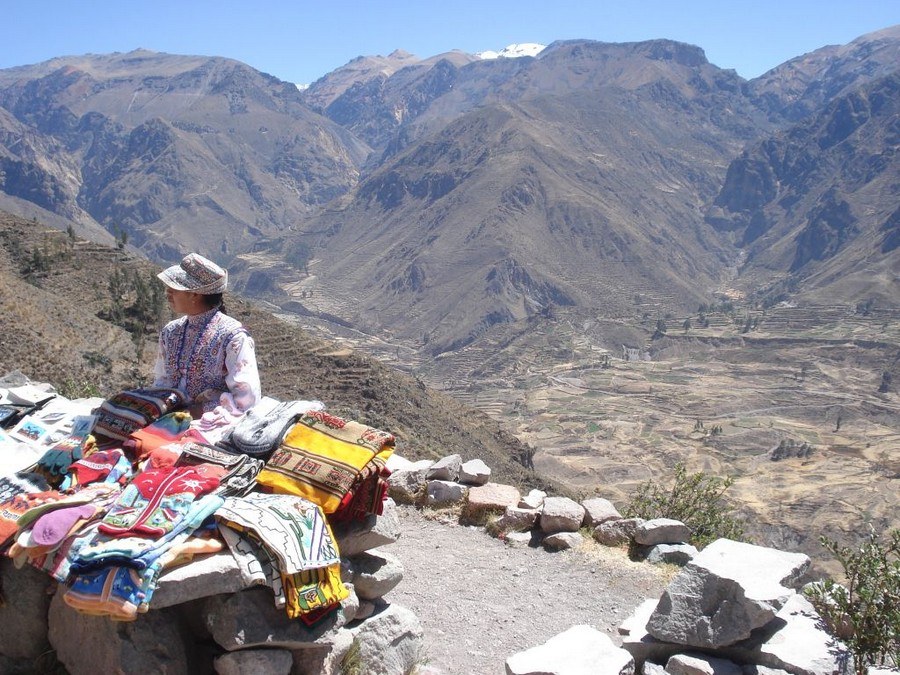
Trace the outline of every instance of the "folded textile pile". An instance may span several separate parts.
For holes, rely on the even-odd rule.
[[[29,564],[59,581],[63,601],[80,612],[129,622],[148,610],[162,572],[202,554],[228,549],[237,561],[247,585],[264,584],[272,589],[275,605],[310,625],[330,613],[350,593],[341,581],[340,554],[329,522],[382,513],[388,472],[384,464],[394,451],[394,437],[389,433],[326,413],[320,401],[273,401],[232,420],[222,418],[214,436],[222,439],[214,445],[187,412],[170,410],[179,403],[170,391],[132,390],[108,399],[90,416],[63,406],[51,411],[26,430],[4,448],[7,464],[0,463],[0,550],[19,565]]]
[[[259,484],[271,492],[303,496],[321,507],[325,513],[338,519],[351,517],[360,518],[370,513],[381,514],[387,487],[385,479],[389,474],[385,463],[394,451],[394,436],[381,430],[320,411],[311,411],[304,414],[288,431],[280,445],[267,462],[258,479]]]
[[[276,606],[285,607],[289,617],[318,619],[322,612],[335,606],[349,594],[340,577],[340,554],[328,521],[318,506],[298,496],[252,493],[241,499],[229,498],[215,514],[222,533],[250,583],[266,583],[271,586],[275,595]]]

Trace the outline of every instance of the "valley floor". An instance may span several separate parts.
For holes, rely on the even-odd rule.
[[[536,449],[535,468],[541,473],[584,492],[609,498],[621,508],[641,481],[664,482],[677,462],[685,462],[688,469],[737,479],[728,494],[748,522],[746,529],[756,543],[808,553],[822,570],[834,574],[838,571],[817,540],[823,534],[848,543],[871,523],[879,532],[900,526],[900,399],[896,385],[883,387],[885,373],[900,381],[900,312],[885,310],[862,315],[847,307],[781,308],[746,315],[755,321],[751,330],[742,330],[747,318],[712,314],[709,327],[669,329],[667,337],[635,346],[638,360],[628,360],[623,349],[606,349],[624,329],[609,321],[587,321],[563,316],[544,329],[476,345],[431,361],[383,342],[345,334],[345,342],[414,372],[429,384],[491,415]]]

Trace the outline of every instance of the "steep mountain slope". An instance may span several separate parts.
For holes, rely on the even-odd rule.
[[[900,25],[863,35],[847,44],[824,47],[787,61],[749,83],[750,92],[761,99],[760,104],[766,106],[772,114],[795,122],[817,112],[835,98],[846,95],[856,88],[895,72],[900,62]]]
[[[388,157],[417,139],[437,131],[455,118],[479,106],[551,95],[558,96],[577,91],[598,93],[613,90],[632,90],[667,83],[658,93],[671,103],[680,104],[679,96],[698,102],[703,98],[711,113],[718,116],[719,127],[730,116],[733,130],[739,138],[752,133],[758,122],[745,119],[750,112],[745,102],[736,104],[732,98],[744,82],[732,72],[721,70],[707,62],[702,50],[693,46],[668,40],[657,40],[639,43],[614,44],[583,40],[555,42],[534,58],[528,57],[468,62],[446,55],[401,70],[390,76],[370,80],[348,89],[325,109],[326,116],[359,134],[375,149],[386,148]],[[674,86],[678,93],[667,92],[666,86]]]
[[[101,224],[107,231],[127,233],[129,240],[151,257],[170,261],[187,248],[225,257],[250,248],[260,236],[288,228],[314,206],[341,194],[356,182],[358,166],[369,150],[357,138],[301,105],[297,88],[229,59],[168,55],[141,51],[124,54],[62,58],[34,66],[0,71],[0,137],[5,176],[3,192],[32,200],[62,216]]]
[[[457,51],[439,55],[425,59],[421,59],[403,50],[396,50],[386,57],[380,56],[360,56],[341,67],[323,76],[302,92],[302,99],[309,107],[318,112],[326,112],[339,97],[352,101],[360,101],[360,91],[374,86],[375,92],[393,75],[401,69],[409,69],[407,76],[411,73],[425,73],[431,68],[444,60],[460,65],[477,60],[475,56]],[[334,108],[335,112],[345,106],[339,103]],[[372,107],[372,102],[368,101],[368,106]]]
[[[134,317],[139,298],[152,292],[158,267],[117,249],[95,245],[38,224],[0,212],[0,300],[5,326],[0,338],[0,374],[19,369],[33,380],[50,382],[70,396],[88,393],[104,395],[149,381],[155,350],[157,322],[145,322],[143,331],[129,332],[122,327]],[[391,431],[398,438],[398,449],[406,458],[437,458],[456,452],[467,458],[480,457],[494,470],[496,478],[524,485],[550,485],[523,466],[529,462],[532,450],[483,414],[425,387],[421,382],[340,345],[320,340],[233,295],[228,295],[228,311],[250,328],[256,342],[264,394],[283,399],[320,399],[335,413]],[[113,298],[118,296],[123,313],[118,322],[112,319]]]
[[[553,45],[538,58],[476,63],[452,71],[456,77],[418,119],[421,132],[441,114],[462,111],[438,132],[422,137],[375,171],[343,201],[296,229],[317,260],[308,288],[333,299],[353,297],[355,305],[330,312],[373,331],[388,329],[404,340],[421,341],[434,353],[458,349],[495,324],[518,321],[560,305],[581,307],[587,314],[630,315],[637,294],[668,308],[695,306],[719,284],[729,261],[729,249],[703,220],[701,209],[718,188],[727,162],[738,151],[741,141],[766,128],[741,93],[739,78],[708,64],[699,49],[662,41],[629,45],[576,42]]]
[[[748,290],[761,289],[770,301],[783,299],[790,288],[794,297],[819,302],[846,302],[851,304],[871,300],[888,307],[897,303],[897,249],[900,244],[900,217],[896,199],[900,186],[900,73],[895,73],[833,101],[818,115],[750,149],[731,165],[724,185],[708,218],[716,227],[733,232],[739,244],[746,249],[746,260],[739,283]]]

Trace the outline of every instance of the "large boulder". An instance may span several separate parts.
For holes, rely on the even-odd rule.
[[[634,671],[634,661],[628,652],[616,646],[608,636],[588,625],[577,625],[551,638],[543,644],[510,656],[506,661],[506,675],[631,675]]]
[[[800,594],[791,595],[776,615],[775,619],[764,628],[755,632],[751,638],[722,650],[722,654],[734,660],[745,663],[752,662],[764,667],[786,671],[798,675],[844,675],[854,672],[850,653],[845,644],[828,633],[820,616],[810,602]]]
[[[798,583],[810,565],[809,556],[723,539],[719,539],[705,548],[674,578],[663,594],[647,625],[648,632],[659,640],[705,648],[719,648],[749,638],[753,631],[769,623],[793,593],[790,586]]]
[[[49,591],[52,583],[51,578],[29,566],[17,570],[9,558],[0,555],[0,587],[6,602],[0,602],[0,653],[10,659],[34,660],[49,649],[49,643],[47,639],[48,623],[47,616],[51,598]],[[0,669],[6,669],[0,662]]]
[[[360,654],[360,662],[365,665],[366,675],[404,675],[411,672],[424,660],[423,631],[419,620],[413,612],[398,605],[378,601],[373,616],[347,630],[359,644]]]
[[[311,626],[299,620],[288,618],[285,609],[275,607],[272,590],[268,588],[252,588],[236,594],[216,596],[201,601],[200,615],[206,629],[212,638],[219,646],[228,651],[250,648],[267,647],[279,647],[291,650],[298,650],[331,644],[337,631],[347,622],[341,609],[332,612]]]
[[[107,616],[92,616],[80,613],[69,607],[62,599],[62,593],[57,593],[51,603],[48,618],[50,643],[56,651],[57,658],[65,667],[70,675],[97,675],[101,673],[116,673],[122,675],[143,675],[147,673],[165,673],[169,675],[186,675],[196,672],[190,661],[186,645],[192,638],[182,631],[178,615],[173,608],[154,610],[138,616],[135,621],[125,623],[112,621]]]
[[[567,497],[547,497],[544,502],[539,521],[539,527],[544,534],[553,534],[561,532],[577,532],[580,528],[585,516],[585,508],[577,502]]]

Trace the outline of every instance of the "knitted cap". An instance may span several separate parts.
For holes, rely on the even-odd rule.
[[[225,292],[227,285],[227,271],[208,259],[196,253],[190,253],[177,265],[173,265],[156,276],[167,286],[176,290],[185,291],[207,295]]]

